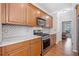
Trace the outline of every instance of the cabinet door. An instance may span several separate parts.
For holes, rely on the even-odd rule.
[[[53,19],[51,17],[47,16],[46,19],[46,27],[48,28],[52,28],[53,26]]]
[[[36,18],[39,17],[41,17],[41,11],[38,9],[36,9]]]
[[[31,42],[31,53],[30,51],[31,56],[40,56],[41,52],[41,38],[37,38],[33,40],[31,40],[30,44]]]
[[[31,44],[31,56],[40,56],[41,52],[41,45],[38,41],[37,43]]]
[[[0,57],[2,53],[1,48],[0,47]]]
[[[24,47],[25,48],[23,48],[19,50],[14,51],[10,53],[7,54],[10,56],[29,56],[29,49]]]
[[[49,41],[52,43],[50,43],[51,47],[55,45],[56,43],[56,34],[52,34],[51,36],[51,40]]]
[[[77,7],[76,9],[77,17],[79,14],[79,5],[75,6]]]
[[[51,37],[50,43],[51,47],[54,45],[54,39],[52,34]]]
[[[40,13],[40,18],[46,19],[46,15],[42,10]]]
[[[27,20],[27,24],[30,26],[36,26],[36,11],[34,7],[35,6],[28,5],[27,9],[28,13]]]
[[[12,3],[8,4],[6,4],[6,23],[13,24],[17,24],[24,25],[25,24],[25,20],[27,19],[26,15],[27,17],[27,10],[25,6],[25,4],[20,4],[16,3],[18,4],[14,3],[10,4]]]

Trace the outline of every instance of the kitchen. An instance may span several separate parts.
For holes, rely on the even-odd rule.
[[[0,16],[1,14],[0,18],[1,22],[2,36],[2,40],[0,40],[1,44],[0,42],[0,55],[3,56],[43,56],[53,47],[58,43],[57,39],[57,35],[61,35],[56,33],[57,32],[52,33],[52,30],[54,26],[55,28],[56,24],[54,20],[54,16],[52,16],[45,11],[40,8],[37,6],[35,5],[37,4],[27,3],[12,3],[14,4],[10,3],[2,3],[4,4],[0,4]],[[54,31],[58,29],[57,28],[55,29],[54,30]],[[59,25],[58,23],[57,25]]]
[[[2,41],[0,46],[1,46],[0,48],[1,52],[0,54],[3,56],[17,56],[15,55],[23,56],[21,55],[26,56],[37,56],[42,55],[41,50],[43,51],[45,49],[50,46],[50,34],[46,33],[42,33],[43,29],[41,28],[45,28],[44,27],[48,29],[48,30],[53,27],[52,24],[53,24],[52,21],[53,18],[49,15],[43,11],[32,4],[30,3],[22,4],[18,4],[14,3],[16,4],[2,4],[0,5],[1,7],[1,15],[2,31]],[[32,29],[40,29],[37,31],[41,31],[40,32],[42,36],[41,37],[39,33],[39,36],[38,34],[36,35],[32,35],[34,34],[33,32],[34,30]],[[48,45],[44,44],[45,43],[41,41],[44,41],[41,39],[48,40],[45,42],[48,42]],[[45,48],[42,47],[44,46]],[[44,36],[46,37],[43,37]]]

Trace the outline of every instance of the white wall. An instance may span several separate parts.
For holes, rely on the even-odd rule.
[[[61,14],[62,13],[58,12],[57,17],[58,17],[57,22],[57,43],[61,41],[62,41],[62,23]]]
[[[72,34],[71,32],[72,36],[72,40],[71,40],[73,44],[72,47],[73,51],[76,51],[77,49],[77,42],[76,44],[77,38],[77,34],[76,29],[77,31],[76,26],[76,11],[73,7],[71,10],[65,13],[62,13],[61,16],[62,22],[65,21],[72,21],[72,27],[71,25],[72,31],[71,29]]]
[[[52,20],[53,24],[52,23],[53,27],[50,29],[50,33],[52,33],[50,34],[57,33],[57,12],[53,13],[52,12],[53,22]]]
[[[62,19],[62,21],[72,21],[72,11],[67,11],[69,12],[66,12],[61,15]]]
[[[77,28],[76,15],[76,11],[75,8],[72,12],[73,17],[72,18],[73,22],[72,20],[72,39],[73,47],[73,51],[75,51],[76,53],[77,49]]]
[[[55,14],[55,18],[57,21],[56,25],[58,25],[56,27],[57,31],[56,29],[57,33],[56,31],[57,35],[57,40],[56,41],[57,43],[62,40],[62,22],[65,21],[73,21],[73,24],[74,26],[72,26],[73,29],[72,32],[75,32],[75,34],[72,34],[73,36],[77,34],[76,33],[74,28],[73,27],[76,27],[76,25],[74,25],[75,24],[75,20],[72,19],[75,19],[75,14],[73,9],[71,7],[71,9],[65,12],[64,11],[64,10],[59,11],[56,13]],[[74,40],[76,40],[76,38],[75,36],[73,39],[73,44],[74,44],[75,48],[73,47],[75,49],[76,49],[76,45],[76,41],[75,42]],[[51,31],[52,33],[52,30]]]
[[[61,42],[61,20],[58,18],[60,18],[60,14],[57,13],[59,12],[55,12],[51,14],[53,17],[53,28],[50,29],[50,33],[56,33],[56,42],[57,44],[60,40]]]
[[[73,46],[73,51],[76,51],[77,49],[77,42],[76,44],[77,40],[77,33],[76,29],[77,31],[76,27],[77,29],[76,24],[76,13],[75,9],[71,9],[70,11],[63,13],[59,13],[58,18],[58,20],[61,20],[59,21],[58,22],[57,31],[57,36],[58,34],[57,38],[60,38],[56,40],[62,40],[60,39],[61,37],[62,29],[59,28],[62,28],[62,24],[60,24],[64,21],[72,21],[72,41],[73,45],[72,48]]]
[[[56,33],[57,34],[56,43],[57,43],[62,40],[62,21],[71,21],[72,19],[72,12],[71,11],[63,12],[63,10],[59,11],[58,11],[51,14],[53,17],[53,27],[54,28],[50,29],[50,33]]]

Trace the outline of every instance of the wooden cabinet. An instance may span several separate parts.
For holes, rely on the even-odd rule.
[[[2,54],[1,50],[2,51],[0,46],[0,57]]]
[[[40,17],[40,10],[31,4],[28,4],[27,9],[28,14],[27,15],[27,25],[32,26],[37,26],[36,19],[37,21],[37,17]]]
[[[45,27],[48,28],[52,28],[53,26],[53,18],[47,14],[41,11],[41,16],[40,17],[46,20],[46,24]]]
[[[29,4],[28,3],[27,10],[28,14],[27,19],[27,25],[32,26],[36,26],[36,21],[35,12],[36,12],[33,6]]]
[[[46,19],[46,12],[45,14],[42,10],[40,13],[40,18]]]
[[[79,15],[79,5],[77,5],[76,8],[76,13],[78,17]]]
[[[24,41],[26,42],[22,42],[10,45],[2,47],[2,55],[5,56],[29,56],[30,54],[30,47],[29,49],[30,45],[29,41]]]
[[[40,56],[41,54],[41,40],[38,38],[31,41],[31,56]]]
[[[34,39],[22,42],[9,45],[5,46],[0,48],[0,55],[5,56],[40,56],[41,52],[41,38],[36,38]]]
[[[5,4],[5,8],[4,6],[5,10],[5,16],[4,14],[5,18],[5,21],[2,23],[10,24],[14,24],[25,25],[25,23],[27,19],[27,11],[26,4],[20,4],[12,3],[8,3],[10,4]]]
[[[20,3],[19,4],[17,3],[9,3],[7,4],[1,4],[1,15],[2,23],[5,24],[11,24],[20,25],[24,25],[33,26],[33,27],[37,26],[36,19],[37,21],[37,17],[38,17],[42,18],[46,20],[46,27],[50,28],[51,27],[52,27],[51,23],[52,25],[52,19],[49,15],[42,11],[40,9],[29,3],[24,4]]]
[[[51,34],[51,38],[50,43],[51,47],[55,45],[56,43],[56,34]]]
[[[53,21],[52,17],[47,16],[46,21],[46,26],[44,27],[51,28],[53,27]]]
[[[12,52],[8,53],[9,56],[29,56],[29,51],[28,47],[24,47],[22,48]]]
[[[0,5],[0,25],[1,23],[1,3]]]
[[[16,3],[9,3],[7,4],[1,4],[1,12],[2,10],[1,15],[3,25],[4,24],[10,24],[23,25],[34,26],[38,25],[36,23],[36,18],[39,17],[40,17],[40,10],[36,7],[34,5],[27,3],[29,4],[25,3],[27,4],[18,3],[20,4]]]

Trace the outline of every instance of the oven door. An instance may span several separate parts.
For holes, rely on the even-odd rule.
[[[44,50],[48,47],[50,46],[50,38],[49,38],[45,40],[43,40],[43,50]]]

